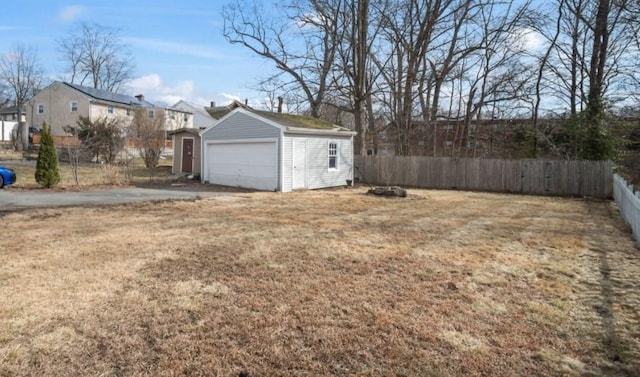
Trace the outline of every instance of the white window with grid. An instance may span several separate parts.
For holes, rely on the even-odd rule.
[[[328,162],[329,170],[337,170],[338,168],[338,146],[337,142],[331,140],[328,144]]]

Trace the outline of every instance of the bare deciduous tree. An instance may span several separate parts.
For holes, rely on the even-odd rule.
[[[224,26],[224,35],[230,43],[242,45],[257,55],[274,63],[280,73],[265,79],[265,83],[278,81],[282,92],[293,92],[300,93],[307,103],[311,117],[318,117],[328,88],[329,75],[334,64],[337,45],[337,8],[330,5],[341,0],[317,0],[301,1],[291,0],[282,5],[281,13],[286,15],[281,19],[271,19],[266,16],[262,2],[256,1],[249,3],[238,1],[228,4],[223,8]]]
[[[29,142],[28,127],[27,123],[22,121],[21,114],[23,106],[40,88],[43,80],[43,71],[39,64],[36,50],[23,44],[17,44],[13,49],[5,54],[0,61],[0,78],[9,89],[10,93],[14,98],[18,113],[18,119],[19,123],[18,132],[18,141],[17,145],[19,150],[26,150],[29,146]]]
[[[135,66],[134,61],[127,46],[121,40],[116,29],[96,24],[81,24],[78,29],[59,41],[59,49],[68,65],[69,80],[74,83],[118,93],[122,86],[132,79]]]
[[[372,59],[374,46],[380,27],[379,21],[371,22],[371,18],[374,14],[371,10],[375,5],[379,12],[374,15],[379,15],[384,5],[382,1],[373,0],[374,6],[371,0],[365,0],[357,2],[344,1],[335,3],[341,7],[338,11],[336,20],[339,44],[337,51],[336,68],[333,72],[333,85],[332,90],[344,100],[334,101],[333,105],[353,114],[354,129],[357,134],[354,140],[354,153],[365,155],[367,151],[367,132],[374,129],[373,90],[375,81],[378,75],[374,69],[374,63]],[[348,106],[341,106],[343,102]]]
[[[574,142],[574,157],[585,148],[589,131],[594,138],[609,131],[606,127],[589,130],[583,119],[596,120],[595,114],[620,101],[626,106],[640,87],[640,72],[637,56],[640,51],[640,6],[634,0],[555,0],[552,8],[558,11],[558,18],[548,18],[548,4],[540,5],[534,1],[496,0],[431,0],[427,1],[367,0],[358,2],[339,0],[288,0],[275,6],[280,12],[261,12],[257,2],[251,7],[235,1],[225,8],[225,34],[230,42],[242,44],[258,55],[271,60],[281,72],[264,80],[274,100],[281,95],[299,107],[306,105],[313,116],[323,115],[319,106],[331,107],[332,120],[341,112],[349,112],[358,135],[354,141],[355,154],[366,153],[366,142],[376,140],[365,136],[373,129],[375,112],[385,125],[380,134],[393,144],[396,155],[423,154],[462,156],[499,156],[492,148],[499,144],[505,147],[506,134],[495,135],[500,125],[490,123],[495,117],[508,116],[524,119],[522,138],[532,142],[519,144],[522,149],[529,148],[529,156],[538,154],[538,136],[543,143],[541,152],[570,154],[568,149],[548,144],[557,138],[543,118],[565,111],[580,128],[581,143]],[[485,130],[476,130],[478,124],[484,124]],[[494,136],[503,138],[497,145]]]
[[[136,144],[139,149],[145,165],[150,171],[152,177],[154,169],[158,166],[160,156],[165,146],[165,127],[164,129],[165,119],[164,112],[158,111],[149,112],[149,109],[137,109],[134,114],[133,120],[129,131],[129,135],[134,138]]]

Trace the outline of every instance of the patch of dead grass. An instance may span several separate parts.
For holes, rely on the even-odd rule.
[[[60,163],[59,168],[61,181],[53,190],[78,190],[96,187],[113,186],[135,184],[146,184],[152,182],[168,182],[171,174],[171,166],[159,166],[155,170],[151,171],[138,163],[134,163],[128,167],[114,164],[94,164],[92,163],[80,164],[77,169],[79,185],[76,184],[72,168],[68,163]],[[32,190],[36,189],[47,190],[38,184],[35,180],[35,170],[36,166],[35,162],[28,163],[22,162],[17,163],[13,162],[7,162],[1,164],[16,170],[17,182],[9,187],[13,190]]]
[[[8,237],[0,256],[0,375],[188,375],[201,374],[236,375],[244,370],[251,375],[635,375],[640,357],[640,256],[605,202],[441,191],[411,191],[407,200],[366,196],[362,190],[304,191],[290,194],[252,193],[188,202],[169,202],[104,207],[30,210],[3,215],[0,225]]]

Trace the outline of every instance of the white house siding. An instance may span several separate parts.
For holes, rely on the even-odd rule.
[[[283,178],[283,186],[282,191],[291,191],[293,186],[292,165],[293,167],[293,143],[297,140],[304,140],[306,144],[306,184],[308,189],[314,189],[347,185],[345,181],[353,179],[353,152],[351,136],[324,136],[293,135],[285,134],[283,142],[283,162],[284,170],[282,174]],[[335,141],[338,145],[338,170],[329,170],[328,145],[330,141]]]
[[[161,109],[155,108],[154,110],[159,113],[163,111],[165,112],[165,131],[169,131],[176,130],[182,128],[194,128],[194,119],[193,115],[188,111],[183,110],[179,109]],[[187,117],[185,122],[185,113]]]

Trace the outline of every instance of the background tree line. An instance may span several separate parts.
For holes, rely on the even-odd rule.
[[[481,133],[478,127],[491,124],[491,119],[525,118],[517,130],[509,130],[511,141],[520,143],[525,156],[532,157],[549,154],[564,158],[603,159],[614,158],[624,142],[639,138],[638,123],[619,122],[620,117],[638,117],[640,113],[639,89],[640,15],[638,2],[629,0],[555,0],[543,2],[504,0],[283,0],[267,11],[262,1],[236,0],[223,7],[224,35],[230,43],[242,45],[275,65],[278,73],[264,78],[257,86],[266,94],[267,106],[275,108],[274,98],[283,97],[289,110],[352,126],[358,133],[355,144],[356,154],[366,154],[382,139],[391,143],[396,154],[445,154],[440,143],[439,124],[446,124],[452,131],[446,154],[480,156],[474,145]]]

